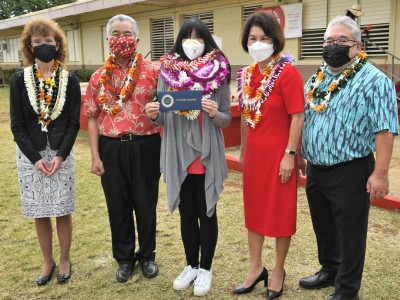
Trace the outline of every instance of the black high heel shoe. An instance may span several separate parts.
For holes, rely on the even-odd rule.
[[[51,279],[56,266],[55,262],[53,260],[53,266],[50,272],[47,276],[39,276],[36,281],[38,286],[42,286],[47,284]]]
[[[70,265],[69,272],[64,274],[58,274],[57,277],[57,282],[60,284],[66,283],[71,277],[72,273],[72,264],[70,261]]]
[[[280,297],[282,295],[283,291],[283,287],[285,279],[286,273],[284,269],[284,271],[282,285],[280,291],[275,291],[267,289],[267,299],[276,299]]]
[[[268,283],[268,272],[264,266],[263,269],[261,273],[251,286],[247,287],[248,288],[243,287],[243,283],[242,283],[237,287],[233,290],[233,293],[238,294],[245,294],[250,293],[259,282],[264,280],[264,286],[267,287]]]

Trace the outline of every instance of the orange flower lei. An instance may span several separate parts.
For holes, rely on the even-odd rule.
[[[260,87],[257,88],[255,97],[251,98],[251,93],[252,89],[251,84],[251,79],[255,69],[259,65],[254,64],[239,70],[237,79],[238,85],[238,93],[239,103],[243,110],[244,121],[254,129],[261,119],[261,114],[260,107],[268,98],[273,88],[275,83],[286,63],[292,64],[293,60],[293,57],[289,55],[282,55],[278,54],[271,59],[262,73],[263,77]],[[254,110],[254,117],[252,117],[252,113]]]
[[[113,54],[107,57],[104,67],[99,80],[100,91],[99,94],[99,101],[104,104],[102,108],[110,115],[115,115],[121,111],[124,103],[128,101],[130,98],[139,79],[139,74],[141,73],[142,59],[142,54],[136,53],[132,61],[126,77],[122,88],[119,94],[116,91],[112,81],[112,75],[113,71],[116,67]],[[109,95],[106,95],[106,90],[107,90]]]
[[[366,62],[367,54],[363,51],[358,54],[358,58],[351,64],[345,68],[337,79],[331,82],[328,86],[326,91],[320,91],[318,88],[321,83],[324,82],[325,77],[324,68],[326,67],[325,64],[317,70],[317,72],[310,78],[309,88],[306,92],[306,101],[312,110],[317,113],[323,113],[327,108],[331,98],[331,95],[339,89],[344,87],[347,83],[363,66]],[[322,99],[319,104],[315,104],[315,99]]]
[[[42,72],[39,70],[37,65],[35,64],[24,69],[24,79],[30,103],[35,112],[38,116],[38,122],[41,126],[41,130],[47,132],[47,126],[61,114],[65,101],[67,82],[68,84],[68,72],[65,68],[59,61],[55,61],[51,71],[50,78],[44,79]]]

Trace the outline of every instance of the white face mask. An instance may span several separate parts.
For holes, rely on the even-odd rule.
[[[203,54],[205,46],[205,45],[197,40],[193,39],[189,39],[182,43],[182,45],[183,49],[186,56],[191,60],[193,60],[199,57]]]
[[[257,63],[263,61],[267,59],[274,53],[273,44],[269,44],[258,41],[256,41],[256,42],[249,46],[248,44],[248,52]]]

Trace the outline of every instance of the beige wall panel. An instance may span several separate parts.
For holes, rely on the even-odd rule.
[[[98,65],[103,63],[103,50],[102,33],[101,26],[95,26],[93,27],[87,27],[82,28],[82,36],[83,58],[84,56],[83,63],[85,66]]]
[[[231,64],[234,65],[251,63],[251,59],[249,55],[245,53],[240,44],[240,37],[242,22],[241,7],[239,6],[237,7],[228,8],[222,9],[218,9],[214,10],[214,35],[218,36],[222,38],[222,43],[223,51],[227,56]]]
[[[143,56],[144,57],[148,54],[151,49],[151,44],[150,23],[150,19],[144,19],[140,20],[136,20],[138,25],[139,31],[139,36],[140,40],[138,44],[138,52],[140,52]],[[151,57],[150,53],[147,59],[148,59],[152,58]],[[135,16],[132,17],[135,18]]]

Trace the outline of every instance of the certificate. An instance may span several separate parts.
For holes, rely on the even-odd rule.
[[[160,111],[175,110],[202,110],[201,102],[202,96],[202,91],[165,91],[163,92],[158,92],[157,95],[158,101],[160,104]]]

